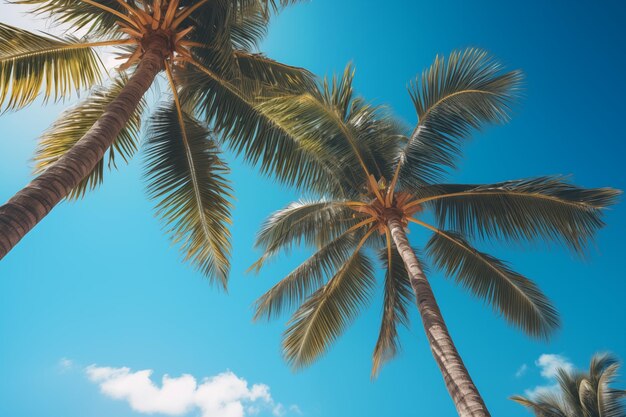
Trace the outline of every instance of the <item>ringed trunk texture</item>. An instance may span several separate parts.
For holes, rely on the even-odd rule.
[[[410,282],[415,294],[417,305],[433,355],[443,375],[446,387],[454,403],[460,417],[489,417],[490,415],[459,354],[450,335],[429,283],[414,252],[409,244],[403,225],[399,219],[390,219],[388,223],[393,240],[403,260],[409,275]]]
[[[119,95],[108,107],[102,116],[89,130],[68,152],[4,204],[0,208],[0,259],[7,255],[16,244],[88,175],[103,157],[129,119],[145,93],[153,82],[156,75],[162,70],[166,44],[164,39],[158,38],[146,45],[146,50],[138,66]]]

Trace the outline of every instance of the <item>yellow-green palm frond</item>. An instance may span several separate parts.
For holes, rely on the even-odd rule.
[[[554,241],[562,243],[576,252],[582,254],[588,243],[604,224],[602,220],[605,208],[615,203],[621,192],[610,188],[587,189],[578,187],[567,182],[565,178],[557,176],[547,176],[485,185],[464,185],[444,184],[424,188],[417,194],[422,196],[423,204],[432,207],[440,228],[446,228],[458,231],[464,235],[481,238],[502,238],[516,241],[541,239],[548,242]]]
[[[246,93],[237,80],[227,80],[206,68],[200,69],[190,65],[178,79],[177,83],[182,86],[181,98],[184,103],[194,103],[194,108],[210,123],[218,130],[231,149],[240,154],[249,162],[258,166],[264,174],[272,174],[283,182],[301,187],[305,185],[325,190],[333,186],[337,187],[337,181],[332,170],[328,166],[329,153],[322,147],[315,144],[311,146],[301,143],[276,121],[266,115],[257,106],[258,100]],[[272,94],[278,94],[273,89]]]
[[[70,109],[62,113],[58,119],[41,137],[34,157],[35,165],[35,173],[40,173],[54,163],[78,142],[104,113],[111,102],[117,97],[127,81],[125,76],[119,76],[109,87],[99,87],[94,90],[89,97]],[[89,175],[69,194],[68,199],[82,198],[88,190],[94,189],[102,183],[105,166],[105,158],[108,160],[108,168],[116,167],[116,156],[120,156],[126,164],[137,150],[139,143],[142,115],[146,107],[146,101],[142,100],[127,123],[123,128],[108,152],[108,156],[101,160]]]
[[[229,170],[220,158],[220,151],[213,135],[205,126],[188,114],[179,110],[175,104],[171,103],[161,106],[152,117],[146,148],[145,174],[150,198],[155,200],[157,214],[165,224],[165,229],[174,243],[179,245],[184,258],[211,280],[226,289],[229,269],[230,243],[230,235],[227,226],[231,221],[230,185],[225,176]]]
[[[327,350],[330,344],[341,334],[356,315],[369,302],[375,281],[373,268],[369,259],[358,248],[326,284],[311,295],[294,314],[289,323],[283,339],[283,354],[292,367],[299,368],[309,365]]]
[[[83,0],[13,0],[12,3],[33,6],[33,13],[42,17],[53,19],[55,24],[67,24],[71,26],[73,30],[81,30],[86,29],[89,36],[104,36],[111,37],[121,35],[117,21],[121,20],[119,17]],[[126,12],[122,5],[116,0],[93,0],[91,3],[96,3],[125,15]],[[128,4],[134,7],[135,1],[129,0]]]
[[[354,234],[342,234],[325,245],[286,276],[259,298],[255,304],[255,320],[265,317],[269,320],[301,304],[306,297],[323,285],[327,277],[332,276],[347,262],[353,253],[357,238]]]
[[[344,205],[329,201],[311,201],[301,200],[290,204],[285,208],[273,213],[263,224],[256,238],[255,247],[262,249],[263,255],[250,269],[258,271],[267,261],[283,250],[287,252],[294,247],[303,243],[308,246],[319,248],[328,244],[357,222],[353,217],[354,211]],[[322,223],[330,227],[319,227]]]
[[[64,39],[34,34],[24,30],[0,23],[0,109],[4,105],[5,109],[17,109],[30,104],[42,90],[44,99],[65,97],[73,91],[88,88],[100,81],[102,64],[90,45],[73,38]]]
[[[397,329],[398,325],[409,326],[409,308],[412,303],[414,295],[403,260],[394,245],[391,248],[391,259],[389,254],[388,248],[379,250],[379,257],[384,266],[385,274],[382,319],[378,338],[374,350],[373,356],[372,377],[377,376],[382,366],[397,355],[400,348],[400,343]]]
[[[458,233],[447,231],[439,231],[433,234],[426,247],[427,252],[437,267],[445,271],[447,275],[454,276],[456,281],[471,292],[477,297],[492,305],[495,311],[503,316],[508,321],[522,330],[531,337],[548,338],[559,326],[558,313],[547,298],[532,281],[510,269],[505,263],[488,254],[479,251],[474,248]]]
[[[491,58],[486,52],[471,48],[463,51],[455,51],[447,58],[437,57],[431,67],[422,73],[421,79],[411,85],[409,91],[415,107],[419,121],[398,160],[403,165],[400,175],[401,182],[410,185],[421,185],[440,180],[446,169],[454,166],[462,144],[471,134],[474,129],[480,129],[490,123],[501,123],[508,120],[511,105],[518,99],[522,76],[519,71],[504,72],[501,64]]]

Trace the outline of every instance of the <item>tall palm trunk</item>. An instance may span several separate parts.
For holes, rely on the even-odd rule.
[[[119,95],[108,107],[101,117],[89,130],[68,152],[20,191],[0,208],[0,260],[4,257],[20,240],[84,179],[88,176],[129,120],[141,99],[163,67],[163,61],[168,48],[167,39],[156,36],[144,45],[145,52],[138,66]]]
[[[422,269],[418,260],[410,246],[403,226],[400,219],[393,218],[387,222],[391,232],[392,238],[409,274],[410,282],[415,294],[417,305],[433,355],[443,375],[447,389],[454,402],[457,411],[460,417],[489,417],[490,415],[459,354],[450,335],[429,283]]]

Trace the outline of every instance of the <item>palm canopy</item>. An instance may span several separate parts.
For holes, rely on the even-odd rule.
[[[256,241],[264,254],[253,266],[257,271],[273,256],[298,244],[312,245],[317,251],[266,293],[256,303],[256,318],[272,318],[287,310],[295,309],[283,339],[284,357],[296,368],[310,364],[321,355],[371,299],[375,285],[375,262],[370,251],[381,261],[385,272],[382,320],[373,358],[373,375],[383,363],[395,355],[399,347],[397,325],[408,323],[408,306],[413,294],[402,259],[391,241],[388,221],[391,217],[400,218],[405,227],[411,221],[434,233],[423,249],[432,264],[474,295],[488,303],[509,322],[533,337],[546,338],[559,326],[557,311],[535,284],[502,261],[475,248],[472,241],[492,238],[513,241],[545,240],[561,243],[580,253],[602,224],[602,209],[614,202],[618,192],[611,189],[582,189],[571,184],[563,177],[544,177],[484,185],[439,183],[448,168],[452,168],[464,142],[472,132],[493,123],[505,122],[519,92],[521,75],[518,71],[506,72],[482,50],[468,49],[436,60],[409,89],[418,117],[417,127],[408,130],[393,119],[385,109],[368,104],[352,91],[353,72],[349,67],[342,77],[326,81],[311,91],[273,98],[260,104],[258,108],[306,146],[324,148],[329,154],[327,165],[336,172],[332,181],[312,188],[319,198],[298,201],[275,213],[264,223]],[[428,223],[420,217],[427,212],[432,213],[434,224]]]
[[[230,186],[225,176],[228,170],[221,156],[219,142],[223,141],[263,171],[291,184],[306,185],[324,180],[328,170],[319,162],[321,149],[300,147],[295,138],[255,108],[259,97],[274,97],[284,91],[293,93],[307,89],[313,82],[313,76],[305,70],[276,62],[254,51],[266,32],[271,12],[296,0],[15,0],[20,4],[33,5],[36,13],[86,33],[82,38],[35,34],[0,22],[0,109],[17,110],[31,103],[40,95],[44,100],[66,98],[76,90],[91,89],[91,95],[67,111],[42,136],[35,156],[36,172],[44,171],[70,150],[103,114],[125,86],[128,76],[141,60],[147,49],[157,40],[164,57],[163,67],[170,90],[147,116],[145,101],[138,106],[108,152],[87,178],[75,188],[68,198],[79,198],[102,182],[105,166],[115,167],[118,160],[128,161],[140,147],[141,120],[148,119],[145,166],[149,194],[156,202],[156,209],[173,241],[179,244],[184,257],[209,277],[225,286],[229,263]],[[115,47],[123,62],[111,80],[106,80],[97,47]]]
[[[626,397],[626,390],[622,390],[611,387],[617,376],[620,364],[614,356],[605,353],[593,355],[588,372],[572,371],[560,368],[557,372],[558,391],[538,393],[533,399],[515,395],[511,399],[525,406],[538,417],[626,417],[626,409],[623,402]]]

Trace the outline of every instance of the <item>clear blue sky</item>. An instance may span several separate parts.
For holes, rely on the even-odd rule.
[[[216,291],[199,275],[179,261],[179,255],[162,234],[144,193],[139,156],[129,165],[108,176],[103,187],[78,203],[61,203],[0,265],[0,415],[15,417],[121,417],[142,416],[125,402],[103,394],[83,369],[90,365],[154,370],[153,380],[160,385],[160,376],[190,374],[200,380],[228,370],[247,381],[269,385],[275,404],[296,405],[306,417],[454,416],[454,411],[427,345],[416,313],[410,330],[402,331],[403,351],[373,382],[370,378],[371,355],[379,323],[380,299],[372,304],[326,356],[312,367],[294,375],[282,361],[278,344],[286,319],[253,325],[251,303],[304,258],[304,251],[274,263],[257,277],[243,273],[259,254],[251,247],[256,230],[267,215],[297,198],[299,194],[258,176],[255,170],[231,158],[237,197],[233,231],[235,248],[229,295]],[[466,156],[451,182],[492,182],[546,174],[572,174],[574,182],[584,186],[610,186],[625,189],[626,115],[626,6],[621,2],[456,0],[424,1],[315,0],[286,10],[274,23],[262,49],[272,57],[322,74],[341,70],[349,60],[357,66],[357,91],[377,103],[387,103],[407,122],[416,120],[405,86],[439,54],[471,45],[487,49],[511,68],[521,68],[526,74],[526,96],[510,124],[477,135],[466,148]],[[526,416],[526,411],[506,398],[537,386],[550,384],[535,363],[542,354],[559,354],[577,366],[586,366],[594,351],[609,350],[626,360],[625,301],[626,206],[623,202],[606,214],[607,228],[601,231],[588,259],[581,261],[565,251],[537,247],[528,249],[487,247],[537,282],[558,306],[564,326],[549,344],[529,340],[437,272],[430,276],[451,332],[466,363],[494,416]],[[4,201],[28,182],[35,139],[64,108],[63,103],[0,116],[0,200]],[[412,233],[413,244],[422,245],[422,234]],[[1,21],[12,6],[1,4]],[[272,415],[267,406],[258,415]],[[187,415],[200,415],[196,408]]]

